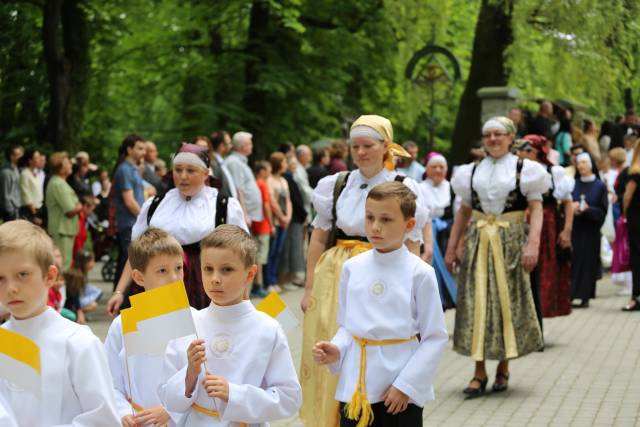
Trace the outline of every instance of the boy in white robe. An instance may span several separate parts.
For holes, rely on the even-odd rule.
[[[415,195],[403,184],[393,181],[375,186],[368,194],[365,207],[365,232],[374,249],[353,257],[344,263],[339,290],[338,330],[331,342],[320,341],[312,349],[315,361],[320,364],[328,364],[332,372],[341,374],[335,396],[341,403],[341,426],[379,426],[392,425],[413,426],[422,425],[422,408],[427,401],[434,399],[433,383],[438,363],[448,339],[436,278],[433,268],[409,251],[403,243],[405,236],[415,225]]]
[[[165,425],[172,427],[178,423],[180,414],[169,414],[161,404],[158,389],[162,381],[163,355],[134,355],[127,357],[122,330],[122,321],[120,315],[115,318],[110,327],[105,342],[105,347],[115,387],[117,409],[124,427],[134,427],[150,425]],[[150,290],[179,281],[183,279],[183,249],[177,240],[166,232],[157,228],[149,228],[133,241],[129,248],[129,259],[132,270],[132,279],[146,290]]]
[[[2,327],[24,336],[37,344],[40,352],[42,391],[39,397],[0,378],[0,394],[18,426],[36,427],[49,425],[112,427],[120,424],[120,420],[116,413],[113,386],[102,344],[87,326],[81,326],[66,319],[47,305],[48,291],[56,279],[58,273],[53,256],[54,248],[51,240],[42,229],[26,221],[18,220],[0,224],[0,304],[9,310],[11,317]]]
[[[165,356],[165,375],[168,379],[161,391],[162,399],[168,410],[184,413],[184,426],[238,426],[248,422],[253,426],[295,415],[301,404],[301,391],[286,337],[278,322],[266,314],[256,310],[248,299],[248,290],[257,271],[255,262],[256,244],[250,235],[236,225],[221,225],[201,242],[201,263],[203,288],[212,301],[210,306],[197,312],[194,317],[198,340],[183,338],[169,342]]]

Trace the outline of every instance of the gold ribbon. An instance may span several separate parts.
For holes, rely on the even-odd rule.
[[[350,256],[352,257],[372,249],[371,243],[359,240],[354,239],[352,240],[336,240],[336,247],[343,248],[351,251]]]
[[[484,339],[486,327],[486,320],[487,300],[489,277],[488,278],[489,249],[491,249],[502,317],[504,342],[506,359],[518,357],[518,352],[513,325],[508,284],[504,260],[502,243],[499,232],[500,228],[507,228],[511,222],[524,220],[524,211],[511,212],[498,216],[486,215],[474,210],[473,218],[479,231],[479,243],[477,253],[475,279],[474,322],[471,351],[471,357],[477,361],[484,361]]]
[[[145,410],[146,409],[137,404],[130,398],[129,397],[128,401],[132,407],[136,412],[141,412]]]
[[[410,341],[416,338],[416,336],[404,339],[371,340],[355,336],[353,336],[354,341],[360,346],[360,366],[358,383],[356,389],[353,394],[350,402],[345,405],[344,412],[348,419],[354,420],[358,420],[357,427],[365,427],[371,424],[374,418],[372,409],[367,397],[366,386],[366,346],[382,346],[398,344]]]
[[[196,411],[206,415],[212,417],[218,418],[220,415],[218,411],[208,409],[198,405],[194,403],[190,406]],[[246,427],[248,425],[245,423],[241,423],[241,427],[242,426]]]
[[[219,415],[220,415],[218,411],[208,409],[198,405],[194,403],[190,406],[196,411],[211,417],[219,417]]]

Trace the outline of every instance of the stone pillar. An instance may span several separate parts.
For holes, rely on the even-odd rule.
[[[517,106],[521,96],[520,92],[517,88],[505,87],[483,87],[478,90],[477,95],[482,104],[481,111],[481,123],[494,116],[508,116],[509,111],[513,108]]]

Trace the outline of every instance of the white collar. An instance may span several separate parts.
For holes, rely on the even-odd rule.
[[[580,181],[583,182],[587,183],[589,182],[593,182],[597,179],[596,178],[595,174],[591,174],[591,175],[586,177],[580,176]]]
[[[51,322],[53,318],[61,316],[61,315],[50,307],[47,307],[43,312],[36,316],[26,319],[19,320],[12,316],[9,321],[15,326],[16,331],[37,331],[43,329]]]
[[[384,264],[390,263],[392,264],[397,262],[399,263],[402,258],[408,253],[408,248],[403,243],[400,248],[392,251],[383,253],[375,249],[372,252],[375,262],[382,263],[386,263]]]
[[[219,306],[212,301],[208,308],[206,309],[211,316],[217,321],[232,321],[247,314],[255,311],[255,308],[249,300],[242,300],[240,303],[228,306]]]

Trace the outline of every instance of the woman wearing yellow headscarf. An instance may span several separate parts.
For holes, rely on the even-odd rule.
[[[406,246],[416,254],[420,253],[420,245],[424,240],[427,254],[431,254],[431,232],[428,209],[422,198],[417,183],[410,178],[404,178],[393,170],[393,155],[409,156],[404,149],[393,142],[393,131],[390,121],[384,117],[373,115],[363,115],[354,122],[350,132],[350,154],[358,168],[351,172],[341,172],[321,179],[311,197],[317,215],[312,224],[314,229],[309,244],[305,292],[301,305],[305,313],[303,333],[302,359],[300,373],[303,390],[303,406],[300,414],[307,427],[334,427],[339,425],[339,406],[334,396],[338,378],[331,375],[326,367],[314,364],[311,349],[316,342],[331,339],[337,330],[336,322],[339,280],[343,264],[347,259],[371,248],[365,237],[365,202],[369,190],[379,183],[401,179],[417,196],[416,226],[406,239]]]

